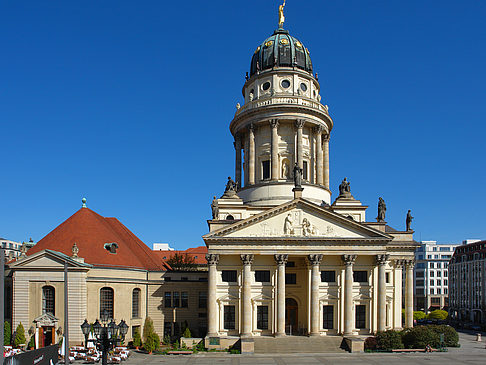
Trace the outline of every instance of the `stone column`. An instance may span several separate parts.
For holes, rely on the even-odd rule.
[[[207,337],[213,337],[218,335],[218,330],[217,325],[219,316],[217,303],[216,298],[217,276],[217,264],[219,260],[219,254],[206,254],[206,259],[208,263],[208,330]]]
[[[250,185],[254,185],[255,183],[255,139],[254,134],[255,128],[253,124],[250,124],[249,129],[249,149],[248,170],[248,184]]]
[[[322,130],[323,130],[322,126],[318,126],[313,129],[315,130],[314,131],[316,136],[316,175],[317,175],[316,179],[316,183],[319,185],[323,185],[323,159],[322,138]]]
[[[303,127],[305,122],[302,120],[297,120],[295,124],[295,125],[297,129],[296,142],[296,146],[297,162],[299,167],[303,169],[303,135],[302,137],[303,131]]]
[[[413,274],[414,260],[405,260],[406,272],[406,277],[405,300],[405,328],[413,328]]]
[[[235,157],[235,178],[238,188],[241,188],[242,181],[241,180],[241,163],[242,159],[241,150],[241,136],[237,133],[235,136],[235,141],[234,143],[236,156]]]
[[[271,130],[271,180],[277,181],[279,177],[279,172],[278,149],[278,127],[279,123],[277,119],[270,120]]]
[[[380,331],[385,331],[386,325],[386,275],[385,270],[386,264],[389,258],[389,255],[384,254],[376,256],[376,262],[378,266],[378,270],[377,307],[377,317],[378,315],[377,330]]]
[[[243,254],[240,256],[243,264],[242,286],[241,297],[242,319],[241,321],[242,325],[240,332],[241,337],[252,337],[252,317],[251,294],[251,265],[255,256],[251,254]]]
[[[311,301],[310,305],[311,323],[309,335],[313,336],[320,336],[319,303],[319,295],[320,273],[320,263],[322,259],[323,255],[321,254],[313,254],[308,256],[309,261],[312,265],[311,274]]]
[[[345,265],[345,272],[344,295],[344,328],[343,335],[351,335],[353,330],[353,266],[356,259],[358,255],[343,255],[342,259]]]
[[[327,135],[323,135],[323,165],[323,173],[324,177],[323,178],[324,182],[324,186],[329,189],[330,187],[329,166],[329,141],[330,137],[329,134],[325,134]]]
[[[288,254],[278,254],[274,256],[277,266],[277,326],[277,330],[275,334],[277,336],[285,336],[285,265],[288,259]]]

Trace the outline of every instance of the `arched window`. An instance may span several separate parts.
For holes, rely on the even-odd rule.
[[[107,310],[108,311],[108,315],[110,319],[114,318],[114,292],[112,288],[106,287],[104,287],[100,289],[100,319],[102,316],[103,310]]]
[[[55,315],[55,291],[54,287],[50,286],[44,286],[42,289],[42,313],[44,314],[49,313],[53,315]]]
[[[132,294],[132,318],[139,318],[140,316],[140,296],[141,290],[138,288],[134,288]]]

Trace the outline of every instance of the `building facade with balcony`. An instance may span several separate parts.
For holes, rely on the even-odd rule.
[[[453,318],[465,322],[471,322],[480,325],[486,325],[486,240],[465,244],[457,247],[450,262],[449,268],[449,284],[450,306],[449,312]]]

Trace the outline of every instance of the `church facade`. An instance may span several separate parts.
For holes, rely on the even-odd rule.
[[[405,326],[413,327],[413,258],[417,244],[413,239],[413,230],[397,231],[385,224],[385,203],[381,199],[377,221],[366,220],[366,207],[351,194],[350,184],[345,177],[339,188],[339,196],[332,202],[329,181],[329,145],[333,122],[327,106],[322,103],[318,78],[314,75],[309,50],[280,25],[277,30],[257,47],[252,57],[250,71],[243,88],[244,105],[239,105],[230,126],[235,148],[235,182],[229,177],[224,195],[212,203],[213,217],[209,222],[209,233],[202,237],[208,248],[208,338],[217,344],[219,339],[234,335],[243,338],[263,336],[308,335],[312,336],[369,334],[381,330],[402,328],[402,301],[406,310]]]

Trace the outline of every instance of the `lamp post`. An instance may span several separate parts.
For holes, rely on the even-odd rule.
[[[128,331],[128,326],[124,320],[123,320],[117,325],[112,318],[108,324],[109,316],[108,310],[104,309],[100,318],[102,323],[97,319],[93,326],[93,331],[96,338],[95,340],[88,340],[88,336],[91,328],[91,325],[85,320],[81,326],[82,331],[85,337],[85,345],[87,346],[88,341],[93,341],[96,345],[98,349],[102,351],[102,365],[106,365],[108,352],[120,342],[123,341]],[[121,339],[118,339],[120,335]]]

